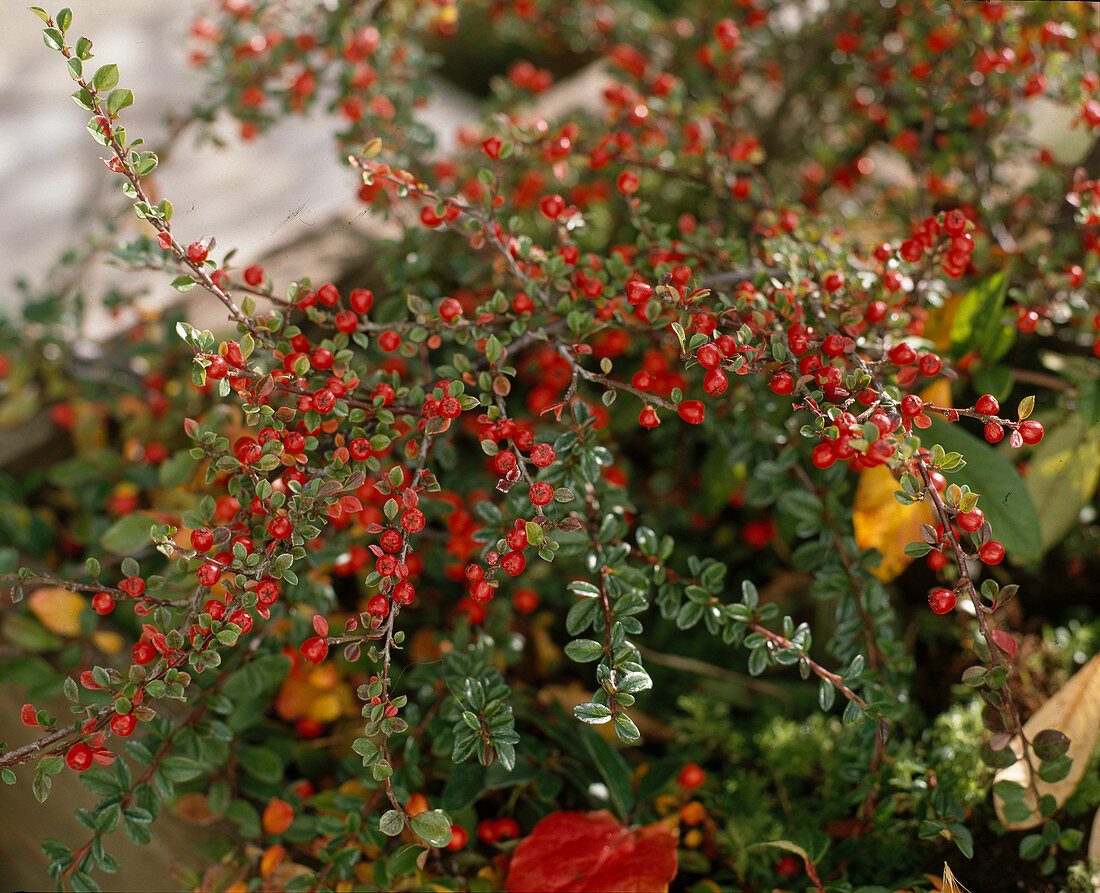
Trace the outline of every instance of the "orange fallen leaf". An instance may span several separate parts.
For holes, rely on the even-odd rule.
[[[596,812],[555,812],[543,818],[520,844],[511,858],[504,888],[511,893],[523,891],[544,891],[548,893],[581,893],[585,891],[606,891],[610,893],[647,893],[651,891],[666,891],[677,872],[676,838],[665,824],[658,823],[633,829],[620,824],[609,811],[603,810]]]
[[[923,523],[932,523],[932,512],[924,502],[903,507],[892,494],[901,487],[885,465],[862,471],[857,488],[853,511],[853,524],[856,543],[862,549],[875,548],[882,554],[882,561],[873,571],[882,582],[889,582],[901,574],[913,559],[905,554],[904,549],[907,544],[920,539],[919,527]]]
[[[47,587],[35,591],[28,599],[29,607],[36,617],[49,631],[61,636],[72,637],[80,634],[80,616],[87,602],[83,595],[58,587]]]

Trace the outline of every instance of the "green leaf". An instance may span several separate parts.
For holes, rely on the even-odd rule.
[[[187,293],[195,287],[196,282],[190,275],[182,274],[174,278],[170,286],[181,293]]]
[[[179,756],[167,756],[160,762],[161,769],[170,780],[174,782],[188,781],[199,776],[203,773],[203,766],[195,760]]]
[[[64,43],[63,36],[59,30],[55,28],[47,28],[43,30],[43,40],[46,46],[53,50],[60,51],[63,47]]]
[[[623,757],[615,751],[594,731],[586,727],[580,727],[581,739],[582,743],[608,788],[611,804],[621,819],[626,819],[634,805],[634,795],[631,784],[631,772]]]
[[[102,92],[114,89],[118,85],[119,77],[118,67],[115,63],[110,63],[99,68],[92,77],[92,86],[98,91]]]
[[[111,525],[103,535],[100,541],[104,549],[116,555],[128,555],[139,551],[151,543],[151,530],[153,526],[152,519],[147,515],[140,513],[135,513],[121,518]]]
[[[442,847],[451,841],[451,822],[446,813],[438,809],[423,812],[413,816],[410,823],[413,831],[423,840],[432,846]]]
[[[1008,554],[1024,562],[1034,562],[1040,555],[1040,519],[1025,482],[1013,466],[1004,457],[981,440],[962,429],[960,424],[933,419],[932,424],[922,435],[922,441],[927,445],[939,443],[949,452],[959,452],[968,459],[965,467],[951,474],[951,482],[961,485],[965,484],[982,495],[981,504],[985,518],[991,525],[995,536],[1004,546]]]
[[[400,834],[404,827],[405,823],[405,814],[397,809],[392,809],[385,812],[381,817],[379,823],[379,830],[384,834],[391,837]]]
[[[584,703],[575,707],[573,711],[575,718],[587,723],[595,725],[605,723],[611,719],[612,713],[609,707],[595,703]]]
[[[59,29],[63,32],[70,29],[72,21],[72,12],[70,8],[62,8],[57,15],[56,22]]]
[[[255,746],[244,746],[236,749],[240,764],[246,773],[261,781],[274,784],[282,780],[283,774],[283,764],[278,754],[271,749]]]
[[[133,104],[134,97],[132,91],[125,88],[110,91],[106,101],[106,108],[109,116],[116,117],[121,110]]]
[[[50,15],[42,8],[37,6],[33,6],[28,9],[41,19],[44,23],[48,23],[50,20]]]
[[[1052,429],[1048,429],[1029,460],[1029,473],[1024,483],[1038,512],[1040,531],[1040,548],[1044,553],[1063,539],[1068,532],[1077,527],[1080,510],[1091,501],[1100,481],[1100,427],[1088,427],[1078,414],[1067,414],[1063,422]],[[998,529],[994,526],[994,537],[998,536]],[[1002,541],[1008,551],[1010,546]]]
[[[614,726],[616,733],[620,740],[629,743],[636,742],[640,737],[640,731],[634,722],[624,713],[617,713],[614,718]]]
[[[580,663],[590,662],[599,659],[603,652],[603,645],[591,639],[576,639],[566,644],[564,651],[567,656],[575,662]]]
[[[1008,279],[1004,272],[992,275],[970,290],[960,305],[953,319],[950,332],[953,353],[958,357],[975,350],[990,364],[995,363],[1010,348],[1015,336],[1015,326],[1002,320],[1002,310],[1007,292]]]
[[[1028,861],[1036,859],[1042,854],[1044,848],[1041,836],[1038,834],[1029,834],[1021,839],[1019,845],[1019,852],[1020,858]]]

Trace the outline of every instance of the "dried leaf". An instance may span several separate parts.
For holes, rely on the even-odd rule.
[[[1065,778],[1053,784],[1035,779],[1040,796],[1051,794],[1059,806],[1069,797],[1083,776],[1100,730],[1100,654],[1097,654],[1031,716],[1023,728],[1029,741],[1045,729],[1056,729],[1071,739],[1067,755],[1072,761],[1072,767]],[[1021,758],[1015,764],[997,772],[995,782],[1005,780],[1016,781],[1029,789],[1023,800],[1032,811],[1030,816],[1021,822],[1009,823],[1004,819],[1002,799],[994,797],[997,815],[1008,830],[1024,830],[1038,826],[1043,820],[1030,787],[1030,769]],[[1018,758],[1023,754],[1018,737],[1011,745]]]
[[[933,522],[931,511],[923,502],[903,507],[893,496],[899,485],[885,465],[866,470],[861,474],[856,494],[853,512],[853,523],[856,542],[861,549],[875,548],[883,555],[882,562],[873,571],[880,580],[888,582],[900,575],[912,560],[903,550],[909,542],[920,540],[920,525]]]
[[[549,893],[580,893],[584,891],[607,891],[611,893],[644,893],[648,891],[667,891],[677,871],[676,838],[666,825],[658,823],[632,829],[622,825],[606,810],[591,813],[555,812],[542,819],[528,836],[521,841],[511,860],[505,884],[506,891],[540,890]]]

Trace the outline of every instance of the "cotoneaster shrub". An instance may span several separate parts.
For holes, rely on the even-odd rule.
[[[959,873],[1053,875],[1082,860],[1082,809],[1039,789],[1086,767],[1093,747],[1053,729],[1025,734],[1022,722],[1047,692],[1019,676],[1028,585],[1042,593],[1045,555],[1086,575],[1096,564],[1095,506],[1100,412],[1097,268],[1100,185],[1026,127],[1037,96],[1068,109],[1075,129],[1100,128],[1096,59],[1100,37],[1087,7],[1071,4],[836,3],[800,29],[787,5],[421,2],[294,7],[227,0],[196,20],[189,48],[210,84],[189,123],[200,136],[228,111],[247,140],[277,120],[325,107],[357,198],[393,230],[364,248],[370,271],[350,282],[274,281],[260,263],[242,264],[209,233],[185,230],[153,186],[159,157],[124,127],[134,95],[62,12],[37,10],[47,47],[63,55],[91,136],[144,228],[112,249],[118,263],[162,271],[176,289],[223,305],[227,330],[199,331],[179,315],[145,321],[125,340],[125,376],[98,373],[59,335],[71,295],[43,294],[3,333],[8,393],[33,386],[74,454],[8,488],[6,502],[38,507],[11,522],[12,597],[4,632],[25,657],[9,672],[32,686],[21,720],[41,737],[0,752],[5,781],[28,765],[34,795],[44,801],[58,772],[77,771],[101,802],[78,814],[88,840],[45,843],[52,878],[72,889],[96,889],[116,829],[143,843],[167,804],[225,819],[233,830],[203,852],[222,867],[182,880],[203,889],[546,889],[580,872],[595,889],[615,883],[719,889],[915,889],[948,857]],[[432,154],[433,133],[416,117],[441,54],[474,40],[558,61],[502,60],[481,122],[448,158]],[[602,58],[608,82],[594,105],[551,121],[534,112],[562,57]],[[585,841],[600,839],[624,854],[603,867],[581,861]],[[1017,758],[1038,773],[1033,782],[992,781]],[[958,687],[953,698],[929,697],[929,677]],[[42,704],[60,692],[72,715],[54,718]],[[1036,816],[1031,835],[1002,835]]]

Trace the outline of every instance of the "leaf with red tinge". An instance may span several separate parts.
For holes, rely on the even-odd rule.
[[[339,504],[345,513],[352,514],[362,511],[363,507],[361,502],[357,497],[350,495],[342,497]]]
[[[666,891],[677,872],[676,839],[668,827],[660,823],[632,829],[620,824],[608,810],[595,812],[555,812],[542,819],[528,836],[520,842],[510,862],[505,888],[510,893],[541,891],[548,893],[582,893],[586,891],[607,891],[611,893],[647,893],[651,891]]]

